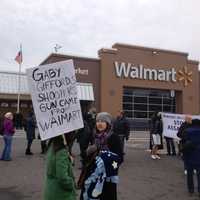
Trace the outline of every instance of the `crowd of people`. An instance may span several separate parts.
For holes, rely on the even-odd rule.
[[[200,119],[192,119],[192,115],[186,115],[185,120],[178,129],[177,136],[179,138],[178,151],[178,155],[181,156],[182,160],[183,160],[184,172],[187,177],[187,185],[188,191],[191,197],[194,193],[194,182],[193,177],[195,172],[197,176],[197,191],[200,198],[200,141]],[[155,112],[151,120],[150,137],[150,141],[151,157],[153,160],[160,159],[159,153],[159,149],[163,148],[162,136],[163,130],[161,114],[160,112]],[[170,156],[177,156],[174,140],[175,139],[164,136],[166,143],[167,151],[167,155]]]
[[[46,172],[44,194],[44,200],[58,200],[67,199],[72,200],[77,199],[76,192],[76,188],[81,190],[79,200],[90,200],[94,199],[105,200],[117,200],[118,171],[120,166],[124,160],[124,141],[129,139],[129,134],[130,130],[128,122],[124,115],[123,111],[119,111],[115,121],[109,113],[103,112],[97,114],[91,113],[84,113],[83,116],[84,127],[76,131],[64,134],[64,136],[59,136],[49,139],[48,144],[41,140],[41,148],[45,144],[45,149],[41,151],[46,153]],[[12,113],[9,112],[5,114],[2,124],[3,128],[2,133],[4,141],[4,149],[1,158],[4,161],[12,161],[11,153],[12,141],[16,128]],[[25,151],[25,155],[29,156],[33,155],[31,148],[34,139],[37,137],[35,132],[36,126],[36,120],[33,112],[30,112],[27,117],[23,121],[23,127],[26,133],[27,143]],[[72,147],[75,140],[78,142],[80,148],[81,168],[79,179],[76,181],[73,174],[73,164],[74,156],[72,152]]]
[[[47,142],[41,140],[41,145],[42,153],[46,153],[46,171],[44,195],[44,200],[62,200],[66,199],[73,200],[77,199],[76,193],[76,189],[81,189],[79,200],[91,200],[95,199],[104,200],[117,200],[117,185],[119,180],[118,171],[120,166],[124,161],[125,152],[124,147],[124,142],[129,139],[130,131],[130,127],[123,111],[119,111],[115,120],[108,112],[102,112],[97,114],[93,113],[83,113],[84,128],[52,138]],[[185,121],[180,127],[177,133],[179,140],[178,151],[177,153],[173,138],[164,136],[168,156],[173,156],[180,155],[183,161],[184,171],[187,178],[187,185],[189,194],[193,196],[194,190],[194,182],[193,177],[195,172],[197,176],[197,189],[200,198],[200,119],[192,119],[192,116],[186,114]],[[155,112],[151,118],[150,135],[150,142],[149,146],[151,150],[151,158],[154,160],[161,160],[159,149],[163,149],[163,139],[162,135],[163,131],[161,112]],[[5,114],[0,132],[3,136],[4,142],[4,148],[1,156],[1,160],[6,161],[11,161],[12,142],[16,127],[14,122],[12,113],[9,112]],[[23,126],[26,133],[27,142],[27,146],[24,153],[28,156],[33,154],[31,147],[33,140],[37,137],[35,132],[36,124],[34,113],[30,112],[24,121]],[[72,147],[75,140],[79,143],[81,162],[80,175],[78,181],[75,180],[73,173],[73,166],[74,156],[72,152]]]

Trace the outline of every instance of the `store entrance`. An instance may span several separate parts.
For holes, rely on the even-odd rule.
[[[176,93],[169,90],[148,89],[136,88],[124,87],[123,92],[123,109],[125,112],[127,117],[130,121],[131,122],[131,126],[135,129],[148,129],[149,125],[149,119],[150,121],[152,115],[155,111],[160,112],[165,112],[172,113],[176,112]]]

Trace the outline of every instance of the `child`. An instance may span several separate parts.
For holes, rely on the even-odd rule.
[[[112,121],[108,113],[99,113],[96,118],[97,122],[96,121],[97,134],[103,134],[98,136],[97,140],[95,142],[97,147],[100,151],[99,156],[93,157],[93,161],[91,161],[91,165],[85,170],[88,172],[84,173],[88,175],[84,179],[84,183],[82,186],[81,200],[90,200],[94,199],[101,200],[117,200],[117,194],[118,172],[119,166],[122,162],[122,155],[123,155],[119,136],[111,132],[111,123]],[[104,135],[105,137],[100,138]]]

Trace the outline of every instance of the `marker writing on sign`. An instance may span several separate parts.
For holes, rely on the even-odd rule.
[[[60,75],[61,69],[59,68],[54,68],[43,71],[45,72],[40,72],[40,68],[37,68],[33,70],[32,76],[33,80],[38,81],[44,81],[49,80],[56,77],[60,77]]]
[[[65,123],[63,122],[70,123],[72,121],[74,121],[78,119],[81,119],[81,111],[79,110],[75,110],[73,111],[72,111],[68,113],[61,114],[57,116],[52,116],[52,117],[47,120],[49,121],[41,122],[41,121],[38,123],[43,132],[47,131],[49,128],[53,128],[54,126],[59,127],[57,126],[61,126]]]

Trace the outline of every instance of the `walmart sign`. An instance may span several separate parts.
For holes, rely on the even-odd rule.
[[[152,69],[144,67],[142,64],[136,65],[130,63],[126,63],[122,62],[121,63],[117,62],[114,62],[116,76],[122,78],[143,79],[141,80],[156,80],[170,82],[176,82],[176,73],[175,68],[172,68],[168,70],[160,69]]]

